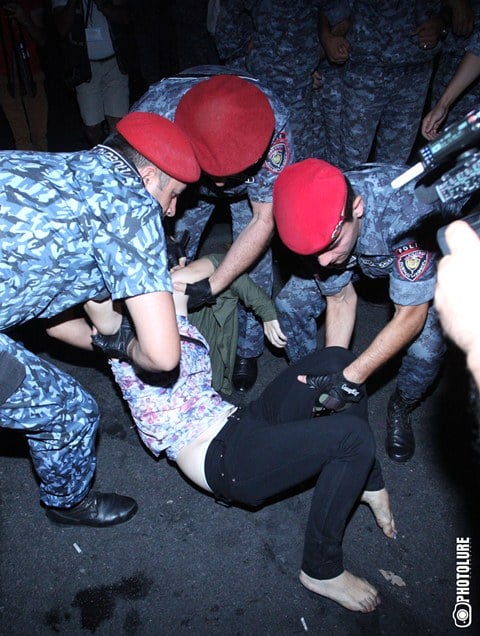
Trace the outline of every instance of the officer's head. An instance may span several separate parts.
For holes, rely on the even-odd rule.
[[[185,93],[179,102],[175,115],[175,122],[184,130],[191,142],[201,169],[219,183],[223,183],[227,177],[240,174],[261,160],[267,149],[274,131],[275,121],[273,110],[266,95],[253,83],[233,75],[217,75],[198,83]]]
[[[275,182],[273,193],[273,210],[278,232],[283,243],[291,250],[302,255],[315,255],[321,266],[335,266],[346,262],[352,251],[358,236],[360,219],[363,214],[363,200],[361,196],[356,196],[348,180],[339,169],[324,161],[315,159],[309,159],[292,165],[284,169]]]
[[[172,122],[156,114],[139,112],[131,112],[117,123],[117,130],[119,134],[108,139],[106,143],[127,158],[137,169],[147,190],[160,204],[164,214],[171,216],[175,215],[176,199],[188,183],[197,181],[200,176],[200,169],[191,144],[184,132]]]

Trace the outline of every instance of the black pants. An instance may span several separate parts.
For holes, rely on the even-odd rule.
[[[211,443],[208,449],[205,462],[206,479],[215,494],[222,498],[252,506],[261,505],[270,498],[318,475],[312,501],[306,531],[302,568],[305,573],[315,578],[326,579],[337,576],[343,572],[342,540],[347,518],[363,490],[380,490],[384,485],[380,467],[375,458],[375,443],[368,423],[366,399],[351,405],[343,412],[315,418],[311,417],[312,408],[318,392],[297,381],[297,375],[326,373],[345,368],[353,360],[353,355],[344,348],[332,347],[311,354],[285,370],[268,386],[259,398],[232,415],[225,426]]]

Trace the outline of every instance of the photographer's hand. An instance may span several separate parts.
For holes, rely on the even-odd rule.
[[[460,220],[452,223],[446,230],[445,237],[451,253],[443,257],[439,263],[437,284],[435,294],[435,303],[443,328],[449,336],[467,355],[467,363],[479,383],[480,379],[480,293],[478,293],[477,277],[480,270],[480,239],[471,227],[465,222]]]

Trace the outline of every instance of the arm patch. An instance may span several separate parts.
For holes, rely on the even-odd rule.
[[[419,280],[424,274],[428,270],[431,259],[431,253],[427,251],[420,249],[416,243],[410,243],[395,250],[396,258],[395,263],[397,270],[402,278],[413,282]]]
[[[285,132],[281,132],[275,137],[270,146],[264,165],[271,172],[277,174],[281,172],[285,166],[289,163],[291,152]]]

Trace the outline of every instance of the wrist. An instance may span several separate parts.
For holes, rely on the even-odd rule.
[[[365,383],[366,378],[361,375],[354,367],[350,366],[343,369],[343,375],[346,380],[351,383],[360,385]]]

